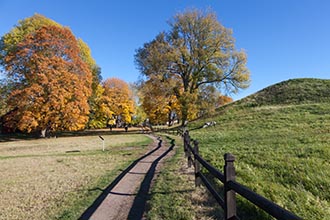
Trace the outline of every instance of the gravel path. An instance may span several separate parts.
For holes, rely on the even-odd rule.
[[[108,186],[94,203],[79,219],[105,220],[122,220],[126,219],[133,220],[139,220],[144,218],[145,209],[149,194],[149,190],[156,173],[162,165],[163,158],[170,157],[174,153],[172,150],[175,145],[167,146],[160,140],[158,140],[154,137],[150,136],[155,140],[149,152],[134,162],[125,170]]]

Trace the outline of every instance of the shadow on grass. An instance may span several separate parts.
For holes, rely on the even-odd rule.
[[[118,176],[116,178],[107,188],[103,190],[101,189],[101,191],[104,191],[101,194],[87,210],[81,215],[79,219],[83,220],[84,219],[89,219],[111,191],[120,181],[126,174],[130,172],[130,171],[137,163],[153,153],[158,150],[161,146],[162,141],[160,139],[158,145],[158,146],[143,156],[136,160],[129,166]],[[91,189],[94,190],[100,190],[99,188],[95,189]]]
[[[0,143],[3,142],[10,142],[22,140],[35,140],[40,138],[37,135],[33,134],[14,133],[10,134],[1,134],[0,132]]]
[[[242,197],[238,194],[236,192],[237,212],[237,216],[238,216],[240,220],[268,220],[275,219],[271,217],[271,216],[261,209],[257,207],[246,199]],[[201,204],[200,205],[207,207],[213,207],[202,213],[205,215],[213,219],[219,219],[219,220],[224,218],[224,211],[214,198],[212,194],[208,191],[207,192],[207,199]],[[220,184],[219,181],[214,178],[211,174],[207,173],[203,173],[207,178],[219,194],[220,195],[222,195],[222,199],[224,199],[223,194],[224,196],[224,189],[223,184]],[[204,187],[203,183],[201,187]]]
[[[91,130],[76,131],[72,132],[66,131],[53,133],[49,135],[50,136],[45,138],[67,137],[71,137],[96,136],[108,135],[129,134],[127,135],[134,134],[142,134],[142,133],[138,128],[132,128],[127,132],[122,128],[118,128],[120,129],[113,129],[111,132],[109,129]],[[17,133],[1,134],[0,132],[0,142],[10,142],[22,140],[30,140],[43,139],[40,135],[40,134],[35,132],[30,134],[22,133]],[[143,133],[144,134],[150,133],[148,131],[147,133]]]
[[[174,140],[171,141],[171,146],[151,164],[151,166],[148,171],[140,186],[140,188],[135,198],[132,206],[129,213],[128,218],[128,219],[133,220],[138,220],[142,219],[144,212],[146,208],[146,204],[147,202],[150,198],[149,190],[150,190],[152,180],[155,174],[156,168],[160,160],[166,156],[170,151],[172,151],[175,145]]]

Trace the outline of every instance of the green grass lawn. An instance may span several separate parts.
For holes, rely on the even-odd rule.
[[[0,142],[0,211],[0,219],[78,219],[81,214],[91,205],[104,188],[112,182],[116,176],[134,160],[138,158],[152,141],[149,137],[143,135],[133,134],[126,135],[103,135],[105,142],[105,152],[102,151],[102,145],[101,141],[97,135],[77,137],[67,137],[46,139],[26,140],[4,142]]]
[[[149,209],[147,215],[147,219],[154,220],[207,220],[214,219],[212,218],[222,219],[223,213],[212,197],[207,192],[205,188],[196,188],[194,180],[193,169],[187,169],[187,161],[184,157],[182,142],[181,137],[170,135],[170,139],[174,139],[176,144],[175,151],[175,155],[164,163],[165,168],[160,171],[151,192],[151,198],[148,203]],[[163,140],[168,140],[168,136],[164,136]]]
[[[201,154],[221,171],[224,163],[223,154],[229,152],[236,156],[237,180],[262,195],[280,205],[292,211],[305,219],[326,219],[330,214],[330,190],[330,164],[330,116],[329,112],[330,104],[315,104],[311,105],[283,106],[267,106],[244,109],[232,109],[214,119],[218,122],[217,126],[198,130],[191,131],[191,136],[199,140]],[[244,202],[242,213],[246,216],[240,219],[258,219],[254,216],[247,217],[256,211]],[[261,214],[259,219],[267,219],[265,215]]]
[[[329,219],[330,213],[330,91],[330,80],[300,79],[283,82],[265,89],[258,93],[219,109],[217,114],[211,117],[197,120],[188,124],[191,137],[199,141],[200,152],[204,158],[220,170],[223,170],[224,162],[223,155],[228,152],[234,154],[236,158],[235,165],[237,173],[237,180],[251,189],[305,219]],[[272,218],[238,195],[238,212],[240,219],[245,220],[272,219]],[[210,121],[217,121],[217,126],[200,129],[204,123]],[[198,219],[195,214],[190,214],[188,219]],[[193,213],[198,209],[193,205],[192,211]],[[175,209],[183,208],[178,205]],[[209,219],[218,219],[216,216]],[[173,184],[175,189],[175,179]]]

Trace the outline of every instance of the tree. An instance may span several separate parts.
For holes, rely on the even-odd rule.
[[[2,79],[1,81],[0,79],[0,117],[5,114],[8,110],[7,109],[7,105],[8,91],[9,89],[6,82]]]
[[[146,121],[147,117],[146,112],[145,114],[144,110],[141,105],[135,105],[135,113],[133,117],[132,118],[132,122],[130,122],[134,125],[141,125]]]
[[[68,28],[50,25],[42,27],[27,35],[15,46],[15,50],[8,50],[3,58],[3,63],[7,76],[15,85],[8,98],[8,105],[11,109],[10,113],[5,116],[5,121],[4,125],[13,129],[29,132],[36,130],[42,131],[51,130],[76,130],[83,129],[87,123],[89,110],[88,102],[88,98],[91,94],[92,75],[87,64],[81,59],[77,40]]]
[[[90,105],[90,112],[89,117],[88,128],[104,128],[108,125],[110,120],[112,120],[115,113],[111,110],[112,106],[111,107],[112,102],[110,98],[105,95],[105,90],[102,85],[99,84],[93,95],[93,99],[89,99],[91,100]],[[114,123],[109,123],[112,124]]]
[[[126,82],[120,79],[116,78],[109,78],[103,82],[104,92],[104,96],[106,96],[109,100],[109,106],[111,106],[111,111],[114,112],[114,117],[116,117],[117,121],[117,126],[120,126],[122,122],[123,123],[131,123],[133,112],[134,114],[134,103],[132,91],[129,86]]]
[[[223,95],[219,95],[221,96],[218,98],[218,107],[225,105],[234,101],[233,100],[231,97]]]
[[[178,117],[173,117],[180,112],[180,104],[177,99],[175,95],[168,89],[172,87],[171,83],[173,83],[171,79],[166,80],[166,81],[151,77],[148,81],[143,82],[139,87],[139,95],[141,106],[147,114],[149,119],[151,123],[156,124],[163,124],[168,122],[168,125],[172,125],[174,119]]]
[[[88,66],[89,68],[92,73],[93,78],[92,83],[92,87],[93,95],[98,89],[98,87],[102,79],[101,73],[101,69],[96,63],[91,54],[91,51],[89,47],[82,39],[78,39],[78,42],[79,52],[82,59]]]
[[[103,128],[107,126],[107,122],[109,115],[111,111],[109,108],[108,103],[106,99],[103,94],[104,90],[101,84],[102,79],[101,72],[101,68],[97,65],[91,54],[91,51],[87,44],[81,39],[78,39],[78,45],[80,53],[80,56],[82,59],[88,66],[92,74],[92,83],[91,87],[92,89],[92,93],[88,101],[90,107],[90,111],[89,120],[87,127],[90,128]]]
[[[49,26],[54,26],[58,27],[63,28],[63,26],[56,22],[40,14],[36,14],[31,17],[26,18],[18,22],[18,23],[10,32],[6,34],[1,38],[0,45],[0,64],[6,65],[5,60],[9,53],[13,54],[17,52],[19,43],[25,39],[27,35],[32,34],[42,27]],[[91,54],[91,51],[87,44],[81,39],[77,39],[77,43],[79,50],[79,55],[82,60],[86,63],[93,77],[92,82],[92,94],[89,98],[88,102],[90,107],[93,111],[103,111],[99,109],[95,109],[96,107],[100,107],[99,105],[94,103],[94,99],[98,99],[97,94],[98,87],[102,79],[101,74],[101,69],[96,63]],[[11,88],[14,86],[11,86],[12,82],[10,80],[6,80],[7,88]],[[94,112],[91,112],[90,118],[93,120]]]
[[[180,14],[176,15],[173,20],[169,23],[171,28],[169,32],[163,32],[157,35],[155,39],[148,43],[145,43],[143,47],[137,50],[135,57],[137,67],[147,80],[156,78],[165,80],[172,79],[177,82],[174,87],[169,88],[181,103],[182,125],[187,120],[191,111],[191,106],[196,103],[199,89],[205,85],[211,85],[220,90],[226,90],[232,92],[236,92],[240,89],[245,88],[249,85],[249,72],[246,66],[247,57],[244,51],[239,51],[235,49],[232,31],[222,26],[218,21],[214,13],[204,13],[198,10],[193,10]]]
[[[197,102],[196,109],[197,117],[203,116],[206,115],[210,115],[214,113],[217,107],[218,108],[219,107],[218,102],[220,95],[220,93],[214,86],[210,85],[204,85],[199,89],[196,104]]]
[[[18,44],[25,39],[26,36],[45,26],[54,26],[61,27],[61,25],[52,20],[45,17],[39,14],[36,14],[31,17],[25,19],[18,22],[19,24],[13,28],[10,32],[6,34],[1,38],[0,45],[0,64],[5,64],[4,61],[5,57],[7,57],[9,53],[14,54],[15,52],[18,48]]]

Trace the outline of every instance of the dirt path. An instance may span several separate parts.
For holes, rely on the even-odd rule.
[[[122,220],[126,219],[133,220],[139,220],[144,218],[144,213],[148,197],[148,193],[156,172],[161,166],[163,159],[170,156],[174,153],[172,150],[174,145],[165,144],[160,140],[156,140],[156,138],[151,136],[154,139],[154,143],[150,151],[140,158],[135,161],[112,182],[86,211],[79,219],[106,220]]]

